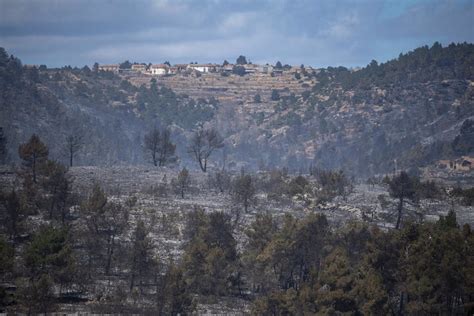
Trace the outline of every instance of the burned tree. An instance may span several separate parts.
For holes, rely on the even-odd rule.
[[[188,170],[184,167],[179,173],[177,177],[177,178],[172,180],[172,184],[178,194],[180,194],[181,198],[185,198],[185,191],[189,189],[190,183],[190,178]]]
[[[207,172],[207,165],[209,158],[214,151],[224,146],[223,139],[220,135],[215,128],[211,128],[207,129],[200,128],[193,134],[190,145],[188,149],[188,153],[198,162],[200,167],[203,172]]]
[[[125,233],[128,228],[129,214],[128,210],[118,203],[108,201],[107,195],[97,184],[93,189],[92,193],[86,201],[81,205],[81,210],[85,216],[86,220],[85,222],[84,241],[88,254],[88,261],[90,271],[95,261],[103,266],[105,274],[108,276],[113,267],[112,264],[118,250],[121,246],[121,236]]]
[[[73,165],[73,160],[84,145],[83,138],[81,134],[71,134],[66,137],[65,142],[65,149],[68,156],[69,162],[69,166],[72,167]]]
[[[20,201],[20,198],[14,189],[9,193],[0,193],[0,200],[3,205],[6,212],[5,212],[2,224],[6,229],[11,239],[17,238],[19,231],[19,227],[21,222],[23,218],[22,209]]]
[[[49,153],[48,147],[44,144],[36,134],[33,134],[27,143],[21,144],[19,147],[19,155],[22,160],[25,167],[31,170],[33,182],[36,183],[37,181],[37,173],[39,165],[43,163],[47,160]]]
[[[389,193],[391,197],[398,199],[396,229],[400,229],[401,220],[403,213],[403,209],[404,203],[406,199],[413,200],[416,198],[416,180],[411,177],[405,172],[402,171],[399,175],[394,177],[388,181],[389,189]]]
[[[2,127],[0,127],[0,164],[2,164],[6,163],[8,154],[7,147],[7,139],[5,135]]]
[[[220,193],[223,193],[227,191],[230,191],[232,182],[231,175],[223,169],[209,176],[209,185],[215,189]]]
[[[54,161],[48,160],[44,165],[44,174],[45,176],[42,182],[43,187],[48,194],[45,200],[48,203],[49,219],[58,218],[62,224],[65,224],[69,212],[69,208],[72,192],[71,193],[72,185],[72,179],[69,175],[66,167],[59,163]]]
[[[160,130],[155,128],[144,136],[144,148],[147,153],[151,155],[152,161],[155,166],[164,166],[177,160],[175,153],[176,145],[171,142],[171,132],[167,129]]]
[[[138,280],[138,287],[142,290],[143,281],[148,278],[156,265],[156,262],[153,257],[153,245],[150,237],[149,236],[149,232],[142,220],[139,220],[134,231],[133,232],[131,238],[130,265],[130,293],[134,288]]]
[[[242,205],[244,208],[245,213],[247,213],[249,206],[254,202],[254,198],[256,191],[254,186],[252,177],[249,175],[241,174],[235,181],[233,187],[233,197],[235,202]]]

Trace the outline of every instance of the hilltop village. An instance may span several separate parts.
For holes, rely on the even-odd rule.
[[[215,99],[222,103],[231,104],[251,104],[256,102],[262,110],[262,103],[273,102],[281,97],[300,96],[306,91],[310,90],[317,82],[316,77],[321,70],[308,66],[293,66],[277,61],[275,65],[265,64],[255,64],[247,61],[246,56],[239,56],[234,64],[225,61],[221,64],[213,64],[209,63],[201,64],[195,62],[187,64],[173,64],[167,62],[160,64],[131,63],[127,61],[119,64],[95,64],[92,70],[112,73],[126,79],[136,87],[147,86],[154,80],[160,85],[171,89],[178,94],[188,96],[192,98]]]
[[[247,63],[245,56],[240,56],[237,60],[236,64],[232,64],[226,61],[222,64],[215,64],[211,63],[199,64],[197,62],[186,64],[176,64],[172,65],[168,62],[161,64],[131,63],[127,61],[120,64],[112,64],[96,65],[99,70],[112,72],[122,74],[142,74],[162,76],[164,75],[191,74],[219,73],[224,76],[232,74],[240,75],[260,73],[261,74],[268,74],[272,76],[277,76],[282,75],[285,71],[290,72],[300,72],[305,71],[312,72],[316,70],[311,67],[306,67],[303,65],[296,67],[288,65],[282,65],[279,61],[274,65],[267,64],[263,65]]]

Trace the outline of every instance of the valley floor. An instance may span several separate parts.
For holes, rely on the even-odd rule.
[[[184,198],[174,192],[170,183],[177,175],[178,171],[174,169],[145,166],[123,166],[119,167],[74,167],[68,170],[73,180],[73,191],[83,198],[89,195],[92,187],[97,184],[104,189],[110,201],[120,202],[130,207],[130,225],[135,226],[139,219],[148,225],[156,254],[163,262],[178,261],[183,253],[183,233],[187,213],[199,208],[208,213],[222,211],[231,215],[238,252],[242,250],[246,242],[245,231],[260,213],[271,213],[277,221],[282,219],[285,214],[290,214],[297,218],[302,218],[313,212],[325,214],[334,227],[340,226],[354,220],[371,222],[383,229],[394,228],[396,201],[389,197],[386,186],[378,185],[356,184],[350,194],[344,198],[339,196],[330,203],[316,205],[312,197],[304,196],[277,200],[271,199],[263,192],[257,192],[256,201],[249,209],[247,213],[235,204],[229,193],[219,193],[210,186],[208,175],[201,172],[191,172],[192,184],[185,194]],[[415,205],[408,205],[407,213],[415,214],[412,220],[419,221],[423,220],[434,221],[455,207],[458,221],[461,225],[465,223],[474,225],[474,207],[460,206],[449,200],[423,200]],[[203,315],[243,315],[249,312],[250,303],[242,299],[232,298],[216,301],[199,299],[198,312]],[[118,282],[122,282],[119,270],[116,275],[96,280],[94,293],[111,293]],[[2,169],[0,181],[4,186],[16,186],[15,174],[7,169]],[[77,304],[68,305],[64,304],[61,311],[78,311]],[[39,216],[30,218],[30,221],[41,220]],[[88,306],[83,306],[78,309],[87,312]],[[86,297],[92,302],[98,297]],[[73,214],[79,209],[74,207]]]

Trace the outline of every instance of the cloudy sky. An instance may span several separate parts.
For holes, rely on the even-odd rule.
[[[77,66],[90,65],[96,61],[100,63],[113,63],[127,60],[141,62],[221,62],[225,59],[233,62],[239,54],[243,54],[254,63],[275,62],[279,60],[284,63],[319,66],[364,66],[373,59],[385,61],[422,45],[430,45],[437,40],[444,45],[454,42],[474,42],[474,0],[264,0],[55,0],[0,0],[0,47],[21,58],[24,63],[45,64],[51,67],[67,65]]]

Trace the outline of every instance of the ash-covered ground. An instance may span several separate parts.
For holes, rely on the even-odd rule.
[[[393,228],[396,220],[396,212],[397,200],[390,197],[387,186],[380,184],[355,183],[349,193],[344,196],[338,196],[329,202],[321,203],[311,194],[275,198],[270,197],[268,193],[258,188],[258,179],[266,177],[264,172],[252,175],[256,180],[256,194],[247,212],[234,200],[230,189],[220,193],[212,184],[212,172],[190,171],[191,184],[185,191],[184,198],[173,187],[173,181],[178,175],[179,170],[170,168],[162,168],[147,166],[92,167],[70,167],[69,174],[73,182],[73,192],[79,197],[78,201],[85,200],[95,185],[99,185],[106,193],[110,201],[119,202],[130,209],[129,227],[134,227],[139,219],[146,223],[154,246],[155,256],[163,262],[178,262],[183,254],[184,240],[183,232],[186,221],[186,214],[198,208],[209,212],[221,211],[231,215],[234,228],[234,237],[237,242],[237,250],[242,251],[246,243],[245,231],[259,213],[270,213],[278,220],[289,214],[300,219],[313,212],[324,213],[335,228],[354,220],[370,222],[384,229]],[[474,224],[474,207],[462,205],[459,200],[446,195],[443,199],[423,199],[413,203],[406,203],[404,220],[423,221],[436,221],[440,215],[446,215],[449,210],[455,210],[459,224]],[[199,301],[197,310],[199,314],[207,315],[226,314],[240,315],[249,312],[250,303],[244,299],[232,298],[215,301],[207,299]],[[118,274],[96,280],[92,293],[100,293],[106,295],[113,292],[117,284],[123,281]],[[4,187],[14,187],[20,184],[16,174],[11,168],[3,168],[0,180]],[[64,304],[61,309],[66,312],[79,310],[77,304]],[[41,221],[41,216],[31,216],[29,225],[38,226],[34,221]],[[71,207],[71,213],[79,212],[79,205]],[[88,300],[93,301],[101,298],[90,296]],[[146,306],[149,302],[144,301],[138,303]],[[88,311],[87,305],[83,305],[83,310]],[[311,181],[312,176],[305,175]],[[288,179],[295,176],[287,175]],[[131,229],[127,235],[131,236]]]

